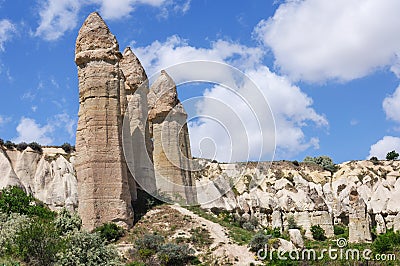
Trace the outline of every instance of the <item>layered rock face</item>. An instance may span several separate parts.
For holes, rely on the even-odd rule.
[[[131,202],[131,195],[128,183],[126,165],[122,148],[122,123],[120,99],[124,78],[118,63],[122,57],[116,38],[111,33],[101,17],[96,13],[92,13],[88,17],[81,28],[77,37],[75,53],[75,61],[78,67],[79,89],[79,115],[76,139],[76,168],[78,181],[79,205],[79,212],[85,228],[90,230],[106,222],[114,222],[129,228],[133,222],[133,216]]]
[[[147,96],[149,89],[147,76],[139,60],[129,47],[124,50],[122,59],[120,65],[125,77],[125,91],[126,107],[124,110],[124,136],[124,146],[126,158],[129,168],[128,174],[129,184],[131,188],[136,187],[136,182],[143,189],[152,194],[156,193],[156,188],[152,158],[152,143],[149,130],[149,124],[147,121],[148,111]],[[131,189],[131,194],[132,200],[136,200],[137,198],[135,189]]]
[[[78,203],[77,182],[74,167],[75,156],[66,154],[61,148],[43,148],[43,153],[41,154],[28,148],[23,151],[11,150],[7,150],[4,147],[0,149],[0,188],[11,186],[19,186],[29,193],[49,206],[51,209],[56,210],[65,207],[71,210],[77,209]]]
[[[289,162],[274,162],[269,169],[269,163],[259,163],[257,167],[244,164],[224,164],[214,163],[204,160],[199,160],[199,164],[204,168],[196,181],[199,203],[205,208],[231,211],[240,219],[248,220],[255,218],[264,226],[283,228],[288,228],[288,219],[291,215],[298,225],[305,229],[307,237],[313,237],[310,231],[311,225],[320,225],[325,231],[326,236],[333,237],[333,224],[343,224],[349,227],[349,242],[365,242],[371,240],[371,228],[375,226],[382,233],[391,228],[395,230],[400,230],[400,161],[381,161],[377,163],[369,161],[355,161],[339,164],[340,170],[333,174],[312,164],[303,164],[296,166]],[[249,186],[250,182],[255,182],[259,185],[252,190]],[[234,183],[233,190],[225,193],[226,187]]]
[[[177,94],[176,85],[169,75],[163,70],[160,76],[151,86],[149,96],[149,120],[151,124],[154,151],[153,149],[153,155],[155,174],[157,186],[159,193],[173,200],[186,204],[195,204],[197,201],[196,191],[192,173],[190,144],[188,130],[186,122],[187,114],[178,99]]]

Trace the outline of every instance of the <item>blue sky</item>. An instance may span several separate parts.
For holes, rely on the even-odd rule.
[[[396,0],[345,0],[329,1],[307,0],[265,1],[157,0],[89,0],[85,1],[63,0],[4,1],[0,2],[0,84],[2,99],[0,107],[0,138],[16,141],[37,141],[43,144],[61,144],[66,141],[74,144],[78,107],[77,69],[73,60],[75,40],[80,26],[90,12],[99,11],[118,40],[122,51],[129,44],[140,59],[149,76],[168,66],[190,60],[209,60],[228,63],[240,69],[256,83],[267,98],[276,122],[276,159],[301,160],[306,156],[329,155],[337,162],[367,158],[374,155],[383,158],[388,151],[395,149],[400,151],[400,15],[400,2]],[[217,86],[205,85],[179,90],[181,101],[205,94],[222,98],[225,102],[234,101]],[[206,131],[191,127],[194,141],[218,133],[209,124]],[[252,139],[252,145],[264,145]],[[226,160],[223,156],[216,159]]]

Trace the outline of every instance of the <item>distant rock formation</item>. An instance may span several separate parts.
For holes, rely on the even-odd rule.
[[[177,96],[177,92],[175,83],[165,71],[161,71],[161,76],[151,85],[149,96],[149,120],[151,124],[154,150],[153,155],[155,173],[157,185],[160,194],[184,204],[193,204],[197,203],[196,190],[191,170],[191,155],[188,129],[186,124],[187,114],[184,109]]]
[[[79,203],[79,213],[82,219],[83,227],[89,230],[97,227],[106,222],[113,222],[129,228],[133,223],[133,212],[131,204],[131,195],[128,183],[127,172],[122,146],[122,123],[120,99],[123,83],[122,72],[119,67],[119,62],[122,57],[116,38],[111,33],[102,18],[96,13],[92,13],[87,17],[80,30],[76,41],[75,60],[78,67],[79,89],[79,100],[80,104],[78,125],[76,139],[76,167],[78,183]]]

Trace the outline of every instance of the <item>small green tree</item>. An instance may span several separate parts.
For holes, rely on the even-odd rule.
[[[4,144],[4,140],[0,138],[0,146],[3,146]]]
[[[78,214],[69,212],[66,208],[63,208],[58,214],[53,223],[59,232],[60,234],[64,234],[69,233],[76,230],[80,230],[82,225],[82,221]]]
[[[397,160],[399,157],[399,153],[398,153],[394,150],[389,152],[388,152],[386,156],[386,159],[389,160]]]
[[[25,142],[20,142],[20,143],[16,145],[16,147],[18,151],[22,151],[26,149],[28,146],[29,145]]]
[[[291,216],[288,216],[287,220],[288,224],[288,229],[300,229],[300,228],[297,224],[293,215],[289,215]]]
[[[61,147],[66,153],[70,153],[74,151],[75,149],[75,147],[68,143],[65,143],[61,145]]]
[[[323,228],[319,225],[313,225],[310,230],[311,230],[314,240],[322,241],[326,240],[325,232]]]
[[[8,140],[4,143],[4,146],[8,149],[12,149],[16,147],[16,144]]]
[[[169,265],[174,266],[183,265],[187,265],[186,263],[192,258],[193,258],[194,251],[187,244],[183,245],[179,245],[171,243],[164,244],[166,245],[161,246],[157,254],[157,256],[163,264],[169,266]]]
[[[100,226],[95,229],[95,232],[99,232],[100,236],[109,242],[113,242],[117,240],[124,235],[124,229],[116,224],[114,223],[107,223]]]
[[[40,152],[38,153],[42,153],[43,152],[42,147],[41,145],[36,142],[32,142],[28,144],[29,147],[35,151]]]
[[[268,241],[271,237],[271,235],[268,235],[264,234],[261,230],[254,235],[249,244],[250,250],[254,252],[258,252],[259,250],[264,249],[266,244],[268,244]]]

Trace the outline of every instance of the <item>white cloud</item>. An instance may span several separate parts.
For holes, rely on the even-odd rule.
[[[100,8],[100,13],[104,19],[116,20],[124,18],[128,16],[135,11],[135,8],[140,5],[147,5],[159,8],[162,15],[162,17],[167,17],[171,10],[176,13],[180,13],[185,14],[190,8],[190,0],[173,1],[171,0],[89,0],[85,1],[69,0],[41,0],[41,3],[39,12],[40,18],[39,25],[35,32],[35,36],[40,36],[46,40],[51,41],[59,39],[66,32],[76,28],[78,20],[79,11],[85,6],[95,6]]]
[[[4,43],[8,41],[13,35],[16,31],[16,28],[14,24],[10,21],[6,19],[2,19],[1,21],[0,19],[0,50],[3,51],[4,51]]]
[[[201,118],[190,123],[190,133],[194,156],[200,156],[199,145],[204,137],[210,137],[217,145],[218,150],[226,150],[225,155],[217,152],[217,159],[222,161],[237,160],[247,159],[246,151],[250,151],[250,158],[257,158],[257,153],[262,145],[268,146],[271,129],[271,122],[268,116],[268,106],[263,105],[264,97],[268,100],[275,118],[277,149],[279,157],[293,156],[311,147],[318,148],[318,139],[305,136],[303,129],[310,123],[320,126],[328,126],[327,120],[312,108],[312,100],[298,87],[291,84],[289,80],[271,72],[267,66],[261,64],[264,54],[261,48],[249,47],[235,43],[221,40],[212,43],[210,48],[199,48],[191,46],[177,36],[172,36],[164,42],[156,41],[145,47],[138,47],[133,50],[138,56],[150,76],[172,65],[192,60],[207,60],[228,63],[241,69],[257,84],[260,89],[248,90],[246,83],[239,86],[238,93],[250,102],[250,107],[254,109],[262,127],[263,136],[257,135],[258,126],[255,120],[250,117],[255,114],[248,107],[243,100],[238,99],[234,92],[220,86],[213,86],[205,91],[201,99],[189,104],[189,106],[196,106],[195,115],[211,116],[215,119]],[[202,71],[216,78],[231,74],[217,68],[209,69],[207,73],[204,69],[186,69],[184,65],[181,70],[169,73],[179,84],[183,75],[196,77],[196,71]],[[231,148],[230,140],[234,141],[240,138],[244,141],[235,142],[244,153],[231,157],[227,156]],[[209,145],[202,144],[209,150],[203,150],[203,154],[214,154],[215,150],[211,142],[207,140]],[[232,129],[241,127],[236,134]],[[241,136],[239,134],[247,134],[248,138]],[[192,110],[187,110],[189,114]]]
[[[74,0],[46,0],[42,2],[39,13],[40,17],[39,27],[36,30],[35,35],[43,38],[49,41],[56,40],[62,36],[65,32],[73,29],[77,26],[78,14],[81,7],[81,2]]]
[[[18,136],[12,141],[18,143],[23,141],[28,143],[34,141],[44,145],[52,144],[53,140],[50,136],[54,129],[54,127],[48,124],[43,126],[37,123],[34,119],[22,117],[16,129],[18,134]]]
[[[377,69],[394,64],[398,57],[400,46],[400,17],[397,12],[400,8],[400,0],[342,0],[330,1],[308,0],[299,0],[297,1],[288,1],[280,5],[273,17],[260,22],[255,29],[255,36],[272,49],[275,57],[275,64],[283,73],[288,75],[294,80],[303,80],[313,82],[319,82],[331,79],[345,81],[362,77]]]
[[[392,120],[400,123],[400,85],[393,94],[393,95],[386,97],[383,102],[383,108],[386,114],[387,119],[391,119]]]
[[[371,146],[370,150],[369,155],[366,159],[372,158],[370,157],[375,156],[380,159],[385,159],[388,152],[395,150],[398,152],[400,151],[400,138],[398,137],[389,136],[385,136],[380,140],[376,143]]]

